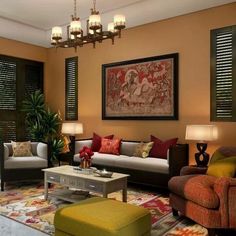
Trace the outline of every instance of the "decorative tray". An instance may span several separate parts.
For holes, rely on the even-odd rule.
[[[106,170],[96,170],[95,173],[102,177],[111,178],[111,177],[113,174],[114,173]]]

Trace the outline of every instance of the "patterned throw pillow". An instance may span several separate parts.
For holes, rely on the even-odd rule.
[[[99,152],[99,151],[101,147],[101,143],[102,137],[95,133],[93,133],[93,138],[91,146],[92,151],[95,152]],[[113,139],[114,135],[107,135],[109,136],[105,136],[104,138],[109,139]]]
[[[142,142],[138,144],[133,155],[139,157],[145,158],[148,157],[150,151],[154,143],[155,142],[144,143]]]
[[[120,151],[121,139],[110,139],[102,138],[101,145],[101,149],[100,147],[99,153],[103,153],[110,154],[120,155]]]
[[[31,147],[31,143],[30,141],[22,142],[17,142],[11,141],[11,143],[13,150],[13,156],[16,157],[21,157],[32,156]]]
[[[150,156],[153,157],[155,157],[163,159],[167,159],[167,152],[170,147],[176,145],[178,138],[168,139],[170,140],[163,141],[152,135],[151,136],[151,141],[154,142],[153,146],[150,152]]]

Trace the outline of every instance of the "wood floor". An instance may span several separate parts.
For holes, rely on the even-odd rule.
[[[0,215],[0,235],[3,236],[47,236],[49,235],[42,232],[41,232],[25,225],[9,219],[5,217]]]

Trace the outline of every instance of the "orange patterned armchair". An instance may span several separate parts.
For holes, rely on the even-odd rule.
[[[182,214],[208,229],[208,235],[215,235],[216,229],[236,229],[236,176],[232,177],[218,177],[207,175],[205,175],[207,168],[183,167],[181,171],[181,176],[172,177],[168,184],[170,192],[170,204],[173,210],[173,215],[178,215],[178,211]],[[236,156],[236,148],[231,147],[227,153],[227,155]],[[224,151],[228,149],[224,147]]]

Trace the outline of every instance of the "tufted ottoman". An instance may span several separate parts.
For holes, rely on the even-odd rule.
[[[149,236],[151,229],[151,216],[148,210],[141,207],[136,206],[110,199],[98,197],[93,197],[80,202],[62,208],[56,211],[55,218],[54,217],[55,233],[56,236],[117,236]]]

